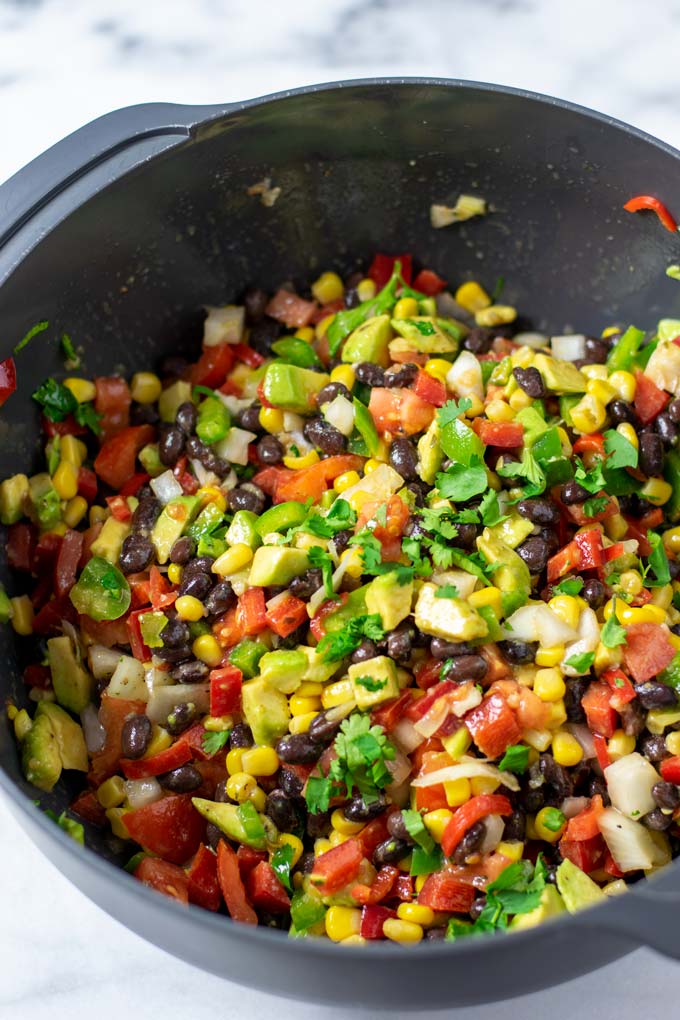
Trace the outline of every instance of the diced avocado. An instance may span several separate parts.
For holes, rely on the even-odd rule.
[[[177,411],[182,404],[191,400],[191,386],[189,382],[182,380],[178,380],[163,390],[159,398],[158,404],[160,417],[163,422],[168,422],[173,423],[176,417]]]
[[[263,383],[263,395],[269,403],[277,407],[303,414],[309,414],[315,407],[315,396],[329,381],[329,376],[323,373],[319,373],[292,365],[274,362],[267,367]]]
[[[252,732],[256,745],[272,745],[288,731],[290,712],[286,695],[268,684],[263,678],[259,677],[242,684],[242,708],[244,717]]]
[[[39,473],[29,479],[28,503],[31,518],[43,529],[47,530],[55,526],[61,519],[61,501],[48,473]]]
[[[668,728],[675,725],[680,722],[680,709],[671,706],[671,707],[648,710],[646,718],[646,727],[654,734],[660,735]]]
[[[342,361],[346,363],[371,362],[386,368],[390,362],[388,345],[392,336],[392,331],[389,315],[384,314],[370,318],[354,330],[346,340],[342,353]]]
[[[359,708],[363,710],[398,696],[400,688],[398,682],[396,665],[392,659],[387,656],[378,656],[349,666],[348,673],[353,689],[355,699]]]
[[[547,355],[538,353],[535,357],[533,365],[540,373],[548,389],[557,394],[580,393],[585,392],[587,380],[583,373],[570,362],[560,361]]]
[[[236,512],[225,536],[227,542],[230,546],[238,544],[244,544],[248,546],[252,549],[256,549],[261,543],[261,539],[257,529],[258,516],[251,511],[241,510]]]
[[[565,912],[565,905],[562,897],[554,885],[546,885],[542,893],[539,905],[528,913],[516,915],[510,923],[509,928],[513,930],[524,930],[538,925],[550,918]]]
[[[441,320],[428,316],[418,316],[410,318],[400,319],[395,318],[391,320],[391,326],[402,339],[394,340],[389,347],[390,353],[405,351],[413,351],[429,354],[456,354],[458,347],[458,339],[465,336],[467,329],[453,320]]]
[[[268,684],[285,694],[291,694],[299,687],[308,668],[308,661],[304,651],[297,649],[292,650],[281,649],[268,652],[260,659],[258,668],[261,676]]]
[[[397,573],[391,571],[375,578],[367,587],[365,595],[366,607],[369,614],[380,614],[384,630],[390,632],[410,614],[413,594],[413,580],[402,585],[397,582]]]
[[[259,535],[263,537],[270,533],[286,531],[290,528],[298,526],[307,518],[308,511],[304,504],[294,501],[288,501],[278,504],[265,511],[257,520],[256,529]]]
[[[60,755],[58,742],[49,720],[45,715],[37,718],[24,738],[22,744],[22,767],[26,779],[36,787],[46,792],[51,791],[59,779],[62,771],[62,763]]]
[[[44,716],[48,719],[57,742],[63,768],[85,772],[89,770],[88,755],[82,728],[63,708],[53,702],[43,701],[38,703],[35,718],[36,720]]]
[[[118,563],[123,542],[132,530],[127,522],[118,521],[113,517],[109,517],[104,523],[101,531],[91,546],[92,555],[101,557],[114,565]]]
[[[548,430],[548,426],[545,420],[533,406],[529,406],[517,412],[514,420],[518,423],[523,425],[524,431],[523,441],[525,447],[533,448],[536,439]]]
[[[443,456],[440,440],[440,429],[436,417],[417,443],[417,448],[419,461],[418,472],[423,481],[429,484],[434,484],[435,478],[441,467]]]
[[[307,570],[309,563],[308,554],[303,550],[277,546],[262,546],[255,551],[251,565],[249,577],[249,585],[254,586],[287,585],[293,578],[302,574]]]
[[[466,466],[470,465],[472,458],[476,456],[481,460],[484,456],[484,445],[478,435],[460,418],[456,418],[445,425],[440,432],[440,444],[443,452],[454,461]]]
[[[5,624],[12,618],[14,612],[11,601],[3,585],[0,583],[0,623]]]
[[[531,576],[528,568],[520,556],[495,534],[488,526],[476,540],[477,547],[493,571],[493,584],[503,592],[503,611],[506,616],[511,614],[515,609],[524,604],[531,590]]]
[[[531,521],[529,521],[515,513],[510,513],[505,520],[494,526],[490,530],[494,538],[498,538],[513,550],[525,540],[532,532],[534,527]]]
[[[660,341],[671,341],[680,335],[680,320],[672,319],[663,319],[658,322],[657,329],[657,334]]]
[[[152,477],[157,477],[168,469],[161,463],[157,443],[150,443],[143,447],[138,456],[141,463],[145,471]]]
[[[168,561],[172,547],[197,514],[200,508],[200,498],[196,496],[184,495],[171,500],[164,508],[157,520],[150,535],[150,539],[156,550],[156,556],[159,564],[164,564]]]
[[[324,617],[324,629],[327,634],[335,633],[345,627],[350,620],[358,616],[367,614],[367,610],[365,597],[368,585],[364,585],[350,593],[344,603],[336,610]]]
[[[586,874],[569,860],[565,858],[557,869],[556,879],[559,892],[568,911],[573,913],[602,901],[606,899],[606,895],[598,885]]]
[[[488,626],[481,616],[463,600],[458,598],[436,598],[437,586],[429,582],[422,585],[415,607],[415,624],[423,633],[456,641],[467,641],[480,637],[485,637],[488,632]]]
[[[57,702],[65,708],[75,713],[79,713],[92,701],[93,679],[77,658],[70,638],[64,635],[47,639],[47,651],[53,686]]]
[[[7,525],[15,523],[23,516],[23,501],[29,497],[29,480],[25,474],[17,474],[0,483],[0,523]]]
[[[338,661],[326,662],[316,649],[308,646],[298,646],[298,650],[302,651],[305,655],[307,659],[307,668],[302,678],[303,682],[307,681],[311,682],[324,683],[332,677],[337,671]]]
[[[197,811],[211,823],[217,826],[228,838],[257,850],[266,850],[266,838],[262,837],[253,839],[246,830],[238,813],[238,808],[235,804],[215,802],[196,797],[192,798],[192,802]]]

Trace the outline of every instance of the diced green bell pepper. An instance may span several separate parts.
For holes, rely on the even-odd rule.
[[[56,435],[46,444],[46,458],[48,473],[53,476],[60,462],[60,449],[61,443],[60,436]]]
[[[272,349],[282,362],[303,368],[309,368],[322,365],[313,348],[307,341],[294,337],[285,337],[272,344]]]
[[[42,473],[29,478],[29,493],[31,505],[37,522],[43,530],[48,530],[56,525],[61,519],[61,500],[47,473]]]
[[[224,539],[212,534],[208,534],[201,537],[198,542],[197,551],[197,556],[209,556],[216,559],[225,552],[227,548],[227,544]]]
[[[229,545],[244,544],[255,550],[262,542],[257,529],[258,517],[252,511],[242,510],[236,512],[226,532],[225,539]]]
[[[612,348],[607,359],[607,368],[610,373],[620,370],[630,371],[633,366],[634,360],[645,337],[645,332],[630,326]]]
[[[231,425],[231,418],[228,410],[218,397],[208,397],[198,406],[198,419],[196,427],[196,434],[205,444],[212,444],[226,437]]]
[[[131,600],[131,592],[126,578],[118,568],[103,558],[94,556],[88,562],[82,572],[79,579],[70,591],[70,600],[78,612],[97,621],[118,619],[128,610]]]
[[[255,527],[258,534],[262,536],[275,532],[282,533],[290,528],[295,527],[303,523],[307,516],[307,509],[304,504],[294,501],[288,501],[275,505],[263,513],[257,520]]]
[[[512,364],[510,356],[506,356],[498,363],[494,367],[490,377],[491,384],[499,386],[506,386],[512,376]]]
[[[152,648],[156,648],[163,647],[162,632],[167,625],[168,620],[164,613],[158,611],[154,611],[145,614],[140,617],[140,627],[143,640],[147,647]]]
[[[564,394],[559,397],[559,402],[560,416],[569,427],[573,427],[573,423],[571,417],[571,411],[573,407],[581,401],[581,394]]]
[[[651,341],[640,349],[634,360],[634,367],[644,371],[652,355],[658,346],[661,338],[657,337]]]
[[[305,932],[323,919],[326,911],[325,905],[319,896],[299,889],[294,892],[291,902],[291,920],[296,933]]]
[[[458,417],[441,428],[440,439],[441,448],[447,456],[457,463],[469,466],[473,455],[482,459],[484,455],[484,444],[474,431]]]
[[[365,443],[368,452],[370,456],[374,456],[379,448],[379,436],[373,419],[368,409],[361,401],[354,397],[353,402],[355,413],[355,424],[357,429]]]
[[[220,526],[224,520],[224,516],[217,503],[213,501],[207,504],[187,530],[187,534],[198,542],[202,537],[210,534]]]
[[[570,460],[565,457],[559,457],[543,462],[541,465],[546,481],[546,488],[549,489],[555,485],[564,483],[573,477],[573,466]]]
[[[268,651],[267,646],[261,642],[246,638],[238,643],[232,650],[229,656],[229,662],[241,671],[245,679],[251,679],[257,675],[259,662],[263,655]]]
[[[13,614],[13,611],[10,599],[3,585],[0,584],[0,623],[5,624],[10,620]]]

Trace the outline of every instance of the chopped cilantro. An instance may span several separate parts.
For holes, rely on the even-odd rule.
[[[543,810],[541,820],[543,825],[551,832],[559,832],[564,826],[566,822],[565,816],[559,808],[549,807]]]
[[[529,913],[539,905],[546,882],[546,869],[540,854],[534,867],[526,858],[507,866],[495,880],[486,886],[486,903],[481,913],[472,925],[454,918],[449,921],[446,938],[452,940],[465,936],[505,929],[508,923],[508,916]]]
[[[404,824],[407,831],[416,844],[429,855],[435,850],[435,843],[429,831],[424,824],[422,816],[419,811],[408,809],[403,809],[401,813]]]
[[[472,401],[468,398],[463,398],[459,402],[453,399],[448,401],[437,411],[437,422],[440,428],[442,428],[463,414],[472,407]]]
[[[510,478],[523,478],[529,483],[525,488],[523,493],[524,497],[528,497],[541,494],[546,489],[546,479],[543,471],[531,452],[530,448],[525,447],[520,461],[504,463],[497,466],[496,471],[501,477]]]
[[[69,335],[64,333],[61,338],[61,345],[62,351],[65,361],[65,366],[69,369],[74,370],[80,367],[81,360]]]
[[[460,593],[456,586],[452,584],[445,584],[437,587],[435,594],[435,597],[445,599],[460,598]]]
[[[212,756],[221,750],[227,745],[231,731],[229,730],[222,730],[220,731],[205,731],[202,736],[202,746],[203,750],[207,755]]]
[[[469,465],[459,464],[454,464],[444,473],[437,474],[435,484],[443,498],[451,499],[457,502],[465,502],[477,495],[485,492],[488,487],[488,481],[486,469],[480,457],[473,455]]]
[[[377,576],[386,573],[394,573],[398,584],[403,585],[412,580],[414,573],[414,568],[397,562],[388,561],[382,562],[382,544],[369,529],[364,529],[351,538],[349,544],[359,546],[361,553],[365,573]]]
[[[608,455],[606,466],[608,470],[629,467],[636,468],[638,465],[638,451],[633,444],[618,432],[615,430],[611,429],[604,433],[604,441],[605,450]]]
[[[596,516],[604,510],[605,510],[608,504],[608,497],[604,496],[600,497],[594,497],[590,498],[583,503],[583,509],[585,516],[591,518]]]
[[[502,515],[496,491],[490,488],[483,497],[479,509],[482,522],[485,526],[492,527],[502,522],[507,519],[507,515]]]
[[[299,528],[304,531],[322,537],[332,538],[340,531],[353,528],[357,520],[357,515],[345,499],[337,498],[325,517],[315,510]]]
[[[576,463],[575,480],[587,491],[594,494],[606,488],[606,481],[603,475],[601,462],[598,462],[587,472],[580,458],[576,458]]]
[[[626,643],[626,631],[618,622],[616,615],[616,596],[614,596],[612,602],[612,611],[610,616],[601,629],[600,639],[606,648],[614,648]]]
[[[342,629],[337,632],[325,635],[318,644],[317,649],[326,662],[337,661],[352,653],[361,643],[364,637],[371,640],[380,641],[384,636],[384,631],[379,614],[371,614],[356,617],[348,622]]]
[[[84,826],[80,823],[68,817],[63,810],[59,816],[50,809],[46,809],[44,813],[53,821],[76,842],[85,847]]]
[[[650,587],[659,587],[670,583],[671,578],[668,560],[661,536],[651,531],[647,531],[647,538],[652,550],[648,558],[648,566],[654,572],[655,580],[651,579],[645,575],[645,583]]]
[[[277,847],[272,855],[270,863],[280,882],[290,892],[292,892],[292,887],[290,874],[294,856],[294,849],[292,845],[287,843],[283,843]]]
[[[315,813],[327,811],[332,796],[341,795],[351,796],[355,789],[368,805],[378,799],[380,791],[391,783],[391,775],[386,762],[395,758],[395,749],[388,741],[382,728],[376,725],[371,726],[370,716],[354,713],[343,721],[333,746],[337,756],[331,763],[327,777],[311,776],[307,783],[305,795],[309,811]]]
[[[529,747],[522,745],[514,745],[507,748],[504,755],[499,764],[500,770],[509,771],[518,774],[523,774],[526,770],[528,766],[529,752]]]
[[[332,558],[327,551],[318,546],[313,546],[308,550],[309,562],[313,568],[317,568],[321,570],[325,593],[329,598],[334,595],[333,580],[333,575],[334,567]]]
[[[584,580],[580,577],[574,577],[570,578],[566,578],[558,584],[552,586],[552,595],[561,594],[575,596],[579,594],[584,586]]]
[[[436,331],[432,323],[425,321],[420,321],[412,318],[406,320],[408,324],[414,327],[421,335],[426,336],[434,335]]]
[[[14,354],[18,353],[37,335],[46,330],[49,326],[49,321],[42,321],[37,323],[32,327],[28,331],[22,339],[17,344],[14,348]]]
[[[581,674],[587,673],[593,665],[595,657],[595,653],[591,651],[578,654],[572,656],[565,661],[565,665],[569,666]]]
[[[96,434],[100,433],[99,417],[91,403],[79,403],[69,389],[49,376],[33,394],[33,399],[40,404],[46,417],[51,421],[56,422],[63,421],[68,415],[72,414],[78,423],[89,428]]]
[[[382,689],[386,686],[387,680],[384,678],[375,679],[369,676],[362,676],[354,679],[354,683],[362,687],[368,691],[374,693]]]

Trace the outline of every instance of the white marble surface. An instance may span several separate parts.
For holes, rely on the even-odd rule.
[[[680,1],[660,0],[649,6],[634,0],[465,0],[260,0],[115,0],[0,0],[0,181],[47,146],[86,121],[117,106],[154,100],[196,103],[232,100],[317,81],[376,75],[434,75],[489,80],[550,93],[606,111],[680,146],[679,62]],[[0,801],[0,1019],[5,1020],[56,1020],[94,1016],[99,1020],[127,1016],[190,1020],[262,1016],[275,1010],[280,1020],[342,1017],[344,1011],[283,1002],[230,985],[171,959],[112,921],[69,885],[23,836]],[[618,964],[549,993],[457,1014],[463,1020],[507,1020],[514,1016],[634,1019],[642,1015],[673,1015],[680,991],[680,968],[642,950]]]

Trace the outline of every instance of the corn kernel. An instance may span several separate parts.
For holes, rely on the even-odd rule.
[[[309,326],[301,327],[296,330],[294,336],[298,339],[300,339],[307,343],[311,343],[315,338],[315,333],[313,328]]]
[[[617,729],[607,743],[607,749],[610,760],[615,761],[635,751],[636,744],[636,740],[634,736],[626,734],[622,729]]]
[[[616,391],[607,381],[600,379],[590,379],[587,383],[586,388],[586,392],[598,400],[605,407],[617,396]]]
[[[373,458],[370,458],[365,462],[364,467],[364,476],[365,476],[372,472],[377,468],[381,466],[381,462]]]
[[[269,776],[274,774],[278,769],[280,765],[279,758],[274,748],[265,746],[257,747],[258,746],[244,750],[242,758],[242,766],[243,772],[255,776]]]
[[[566,731],[559,731],[553,735],[552,746],[552,751],[555,761],[560,765],[564,767],[569,767],[577,765],[583,759],[583,750],[580,744],[572,734]]]
[[[315,857],[318,857],[325,853],[332,848],[329,839],[325,838],[320,838],[315,840],[313,850]]]
[[[492,777],[477,776],[470,779],[471,791],[473,796],[477,796],[494,793],[501,784],[499,780]]]
[[[346,549],[341,555],[340,559],[342,564],[345,565],[345,571],[350,577],[357,578],[361,577],[364,570],[363,560],[361,556],[361,551],[359,547],[355,547],[350,549]]]
[[[73,395],[79,404],[94,400],[96,396],[96,389],[95,385],[92,381],[81,378],[70,377],[65,379],[63,384]]]
[[[493,327],[514,322],[517,317],[517,309],[511,306],[501,305],[492,305],[488,307],[475,312],[475,321],[478,326],[483,327]]]
[[[24,708],[19,711],[15,709],[16,713],[12,721],[15,736],[18,742],[21,742],[26,736],[32,727],[33,723],[28,713]]]
[[[226,792],[229,798],[239,803],[243,803],[248,800],[250,795],[257,787],[256,779],[251,775],[244,772],[238,772],[233,774],[227,779],[226,786]]]
[[[618,513],[614,513],[603,522],[604,529],[607,536],[611,541],[616,542],[621,541],[627,533],[628,529],[628,524],[624,517]]]
[[[507,402],[499,398],[494,398],[486,404],[485,410],[488,420],[495,422],[506,422],[515,419],[515,412]]]
[[[665,739],[666,748],[671,755],[680,755],[680,731],[673,731],[668,733]]]
[[[294,716],[290,719],[289,726],[289,732],[292,734],[304,733],[308,731],[313,720],[319,713],[316,711]]]
[[[340,942],[347,938],[360,933],[361,923],[361,909],[343,906],[332,906],[327,909],[325,920],[325,929],[328,936],[333,942]]]
[[[349,495],[347,500],[352,508],[356,513],[360,513],[365,503],[369,502],[373,502],[373,498],[371,494],[364,491],[358,490]]]
[[[68,502],[64,512],[64,523],[70,528],[75,528],[83,519],[87,512],[88,506],[87,501],[81,496],[75,496]]]
[[[58,536],[63,537],[68,529],[66,525],[63,520],[56,524],[51,527],[48,531],[42,532],[43,536],[48,535]]]
[[[637,450],[639,447],[639,442],[637,433],[633,425],[628,422],[624,422],[617,425],[616,430],[618,434],[619,434],[631,444]]]
[[[509,396],[509,405],[514,411],[518,411],[524,409],[532,404],[532,399],[522,388],[518,388]]]
[[[278,844],[279,846],[286,845],[293,847],[293,856],[291,862],[291,867],[295,866],[301,857],[304,850],[304,845],[298,836],[292,833],[285,832],[279,834]]]
[[[663,542],[667,551],[676,555],[677,557],[680,553],[680,525],[666,531],[663,535]]]
[[[210,732],[221,732],[230,731],[233,727],[233,717],[230,715],[216,716],[208,715],[203,720],[202,724],[204,729]]]
[[[475,281],[470,281],[461,285],[457,290],[455,296],[455,301],[469,312],[473,314],[491,305],[491,299],[481,286]]]
[[[434,358],[427,361],[423,369],[427,374],[445,384],[447,375],[451,368],[451,363],[443,359]]]
[[[355,835],[364,828],[364,822],[354,822],[346,818],[344,812],[341,808],[336,808],[331,815],[331,824],[334,829],[346,835]]]
[[[650,603],[640,607],[634,607],[626,605],[623,601],[619,599],[616,604],[616,613],[620,623],[627,625],[645,623],[655,623],[660,624],[665,622],[666,618],[666,612],[663,607],[654,605]]]
[[[170,563],[168,567],[167,575],[170,582],[175,585],[178,585],[181,581],[183,570],[182,566],[177,563]]]
[[[620,328],[615,325],[605,327],[600,335],[604,339],[615,336],[621,332]]]
[[[125,801],[126,797],[125,781],[119,776],[114,776],[104,781],[99,787],[96,795],[100,805],[106,809],[119,806]]]
[[[661,506],[668,502],[672,494],[672,486],[664,478],[658,477],[652,477],[643,485],[640,491],[640,496],[656,506]]]
[[[672,606],[673,590],[671,585],[668,584],[653,590],[651,599],[649,604],[657,606],[664,609],[664,613]]]
[[[341,705],[354,700],[353,686],[348,677],[328,685],[324,689],[321,699],[323,708],[327,709]]]
[[[332,830],[329,836],[329,842],[331,846],[337,846],[346,841],[350,838],[349,836],[339,832],[338,830]]]
[[[10,601],[12,612],[11,621],[14,632],[21,636],[30,636],[33,632],[33,626],[34,612],[32,604],[27,595],[12,597]]]
[[[169,732],[164,728],[158,725],[154,725],[152,729],[152,734],[151,739],[143,756],[145,758],[150,758],[170,747],[173,741]]]
[[[561,445],[563,454],[568,457],[572,457],[573,450],[571,442],[566,430],[562,427],[558,425],[557,430]]]
[[[196,597],[186,595],[178,597],[175,603],[175,609],[179,618],[186,621],[195,622],[203,618],[206,613],[204,606]]]
[[[315,331],[316,339],[322,340],[335,317],[335,313],[331,313],[319,321],[316,326]]]
[[[582,606],[578,600],[573,596],[563,595],[558,595],[549,600],[548,605],[551,610],[565,623],[570,627],[577,629]]]
[[[510,356],[512,367],[520,367],[525,368],[533,365],[536,354],[535,350],[527,345],[521,347],[514,350]]]
[[[426,813],[423,817],[424,824],[436,842],[441,842],[443,834],[449,822],[453,816],[452,812],[446,809],[438,809]]]
[[[311,713],[318,713],[321,708],[320,698],[316,697],[312,698],[308,698],[295,694],[290,697],[289,706],[292,716],[302,716]]]
[[[219,643],[213,634],[203,634],[196,638],[192,644],[192,651],[196,658],[212,668],[216,667],[221,661],[223,656],[223,652]]]
[[[271,434],[283,431],[284,422],[283,419],[283,411],[277,408],[262,407],[259,413],[259,422],[262,428]]]
[[[404,297],[397,301],[394,308],[393,317],[399,319],[417,316],[419,310],[417,301],[411,297]]]
[[[106,508],[99,506],[91,506],[89,509],[89,522],[91,526],[97,523],[102,523],[107,520],[110,515],[110,511]]]
[[[544,668],[537,670],[534,680],[533,689],[535,694],[544,702],[555,702],[563,698],[566,691],[566,686],[561,673],[556,667]]]
[[[232,775],[243,772],[242,763],[242,758],[245,748],[234,748],[229,750],[226,756],[226,764],[227,772]]]
[[[524,841],[501,841],[496,848],[496,852],[501,854],[509,860],[513,862],[521,860],[524,852]]]
[[[253,560],[253,551],[246,543],[237,543],[229,548],[216,559],[212,566],[212,572],[222,576],[232,575],[245,568]]]
[[[63,460],[59,464],[52,479],[54,487],[59,495],[60,499],[69,500],[75,497],[78,492],[78,488],[77,471],[73,464]]]
[[[556,809],[551,807],[547,807],[540,810],[535,817],[533,823],[537,837],[553,844],[559,840],[564,828],[564,824],[557,828],[557,832],[552,830],[555,823],[559,818],[560,812]]]
[[[523,741],[531,747],[535,753],[541,753],[546,752],[552,741],[552,732],[546,728],[540,730],[528,729],[524,731],[523,737]]]
[[[311,289],[313,295],[320,305],[326,305],[341,298],[344,293],[344,286],[340,277],[334,272],[327,271],[321,274],[321,276],[312,284]]]
[[[388,918],[383,925],[383,932],[384,936],[392,941],[402,944],[414,944],[420,942],[424,935],[423,928],[418,924],[396,918]]]
[[[470,594],[468,598],[468,602],[470,606],[476,609],[483,607],[490,607],[498,619],[502,613],[502,594],[499,588],[493,586],[489,586]]]
[[[622,660],[622,649],[620,646],[613,649],[609,649],[600,641],[595,651],[594,669],[598,676],[607,669],[618,666]]]
[[[160,379],[153,373],[144,371],[133,374],[130,386],[130,391],[132,399],[141,404],[151,404],[158,400],[161,393],[162,387]]]
[[[341,383],[346,386],[348,390],[352,390],[355,383],[355,371],[352,366],[343,364],[335,367],[330,374],[330,381]]]
[[[606,409],[602,401],[588,392],[571,410],[571,417],[574,429],[583,434],[591,434],[599,431],[606,422]]]
[[[563,661],[565,654],[565,645],[559,645],[546,648],[539,648],[535,656],[535,662],[537,666],[544,667],[551,667],[559,665]]]
[[[420,925],[424,927],[429,927],[433,925],[435,921],[435,912],[429,907],[421,904],[415,903],[402,902],[397,909],[397,915],[399,919],[412,922]]]
[[[420,875],[416,877],[414,885],[415,893],[418,894],[421,892],[426,880],[429,876],[424,875]]]
[[[550,714],[546,726],[548,729],[553,730],[563,725],[567,720],[565,704],[563,698],[556,701],[548,703],[550,707]]]
[[[333,486],[336,492],[341,493],[360,482],[360,477],[357,471],[352,470],[341,473],[335,480]]]
[[[209,504],[214,503],[223,514],[226,510],[226,499],[224,494],[216,485],[201,486],[196,492],[196,496],[199,497],[201,508],[203,508]]]
[[[581,371],[583,375],[585,375],[588,380],[593,380],[597,379],[606,381],[608,377],[608,373],[606,365],[602,364],[591,364],[582,366]]]
[[[443,784],[447,802],[450,807],[457,807],[465,803],[470,799],[471,793],[471,788],[469,779],[463,777],[455,780],[448,781]]]
[[[363,278],[357,285],[357,295],[360,302],[370,300],[376,295],[377,289],[375,282],[370,278]]]
[[[464,413],[464,418],[471,419],[478,417],[484,413],[484,404],[480,397],[473,393],[471,393],[467,398],[470,402],[470,406]]]
[[[112,830],[113,835],[121,839],[130,840],[130,835],[123,821],[122,816],[127,813],[128,808],[118,807],[110,807],[105,813]]]
[[[295,693],[306,698],[316,697],[320,697],[323,692],[324,687],[322,683],[311,681],[305,681],[300,684]]]
[[[621,590],[633,596],[637,595],[642,591],[643,585],[642,579],[638,571],[634,570],[628,570],[621,573],[618,586]]]
[[[311,450],[307,453],[299,456],[291,455],[283,456],[283,462],[286,467],[294,470],[298,470],[310,467],[319,462],[320,458],[316,450]]]
[[[267,795],[263,789],[259,786],[256,786],[248,795],[248,802],[252,804],[258,812],[262,813],[265,809],[267,800]]]
[[[632,373],[620,370],[612,373],[608,378],[608,384],[615,390],[618,397],[622,400],[629,403],[635,398],[637,384],[635,377]]]
[[[61,437],[59,450],[60,460],[69,462],[77,469],[82,465],[87,455],[87,447],[82,442],[72,435],[66,435]]]

